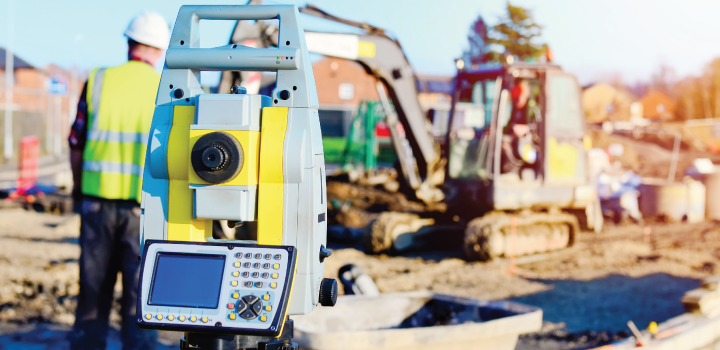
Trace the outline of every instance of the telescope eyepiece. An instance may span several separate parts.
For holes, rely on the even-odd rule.
[[[217,171],[223,169],[227,164],[227,152],[221,144],[212,144],[204,149],[202,156],[202,161],[204,165],[212,171]]]

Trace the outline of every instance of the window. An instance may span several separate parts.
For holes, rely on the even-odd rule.
[[[342,100],[352,100],[354,97],[354,85],[351,83],[340,83],[338,89],[338,97]]]
[[[455,105],[455,113],[453,117],[453,127],[454,135],[450,144],[449,176],[453,178],[468,179],[481,179],[487,177],[485,168],[489,143],[487,131],[491,124],[496,85],[496,78],[490,78],[475,82],[472,86],[472,91],[468,94],[461,94],[461,99]]]
[[[492,108],[494,101],[495,94],[496,80],[494,79],[488,79],[476,83],[473,89],[473,103],[477,104],[481,104],[484,108],[485,120],[485,125],[490,125],[491,118],[492,112]]]
[[[551,77],[549,84],[549,89],[548,121],[550,130],[563,131],[578,131],[583,132],[583,123],[584,117],[580,103],[580,97],[577,84],[572,76],[560,75]]]

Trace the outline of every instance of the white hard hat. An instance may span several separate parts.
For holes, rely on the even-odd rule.
[[[138,15],[130,22],[127,29],[124,33],[127,37],[139,43],[150,46],[162,49],[166,49],[169,42],[169,28],[167,23],[162,16],[156,13],[146,12]]]

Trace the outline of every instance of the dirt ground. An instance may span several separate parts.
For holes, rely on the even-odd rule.
[[[447,246],[445,252],[425,253],[419,251],[408,254],[413,257],[367,256],[356,248],[336,249],[334,255],[326,261],[326,273],[330,278],[342,264],[351,263],[358,265],[375,280],[381,292],[407,291],[421,289],[482,299],[511,299],[543,308],[546,321],[567,323],[567,330],[574,332],[585,330],[618,332],[626,329],[626,321],[633,320],[644,327],[651,321],[660,322],[684,312],[679,301],[685,291],[699,287],[701,279],[718,273],[720,261],[720,224],[710,221],[697,224],[672,224],[656,223],[643,227],[637,225],[621,226],[608,225],[601,234],[581,233],[574,248],[544,256],[544,260],[531,262],[535,259],[518,258],[514,274],[509,273],[510,261],[504,260],[487,263],[469,263],[462,260]]]
[[[650,321],[662,321],[683,312],[679,300],[684,291],[697,287],[700,279],[719,273],[720,255],[720,223],[708,221],[700,224],[676,224],[654,223],[647,226],[608,226],[601,234],[581,233],[574,248],[544,256],[540,261],[518,257],[514,273],[510,273],[510,260],[501,260],[488,263],[464,262],[452,246],[433,246],[434,252],[420,249],[401,256],[367,256],[354,245],[331,245],[334,254],[326,260],[326,277],[337,277],[338,268],[348,263],[356,264],[375,280],[381,292],[424,290],[483,299],[510,299],[542,307],[547,321],[557,323],[564,322],[571,333],[584,330],[617,333],[630,318],[643,327]],[[49,215],[17,209],[0,210],[0,326],[0,334],[9,333],[7,325],[21,325],[31,323],[48,323],[65,327],[71,325],[78,291],[78,217]],[[112,323],[119,321],[115,312]]]
[[[567,280],[588,281],[612,275],[622,275],[634,278],[660,273],[685,278],[700,279],[717,273],[720,260],[720,224],[710,221],[696,224],[672,223],[674,224],[656,223],[645,226],[632,225],[622,226],[607,225],[601,234],[581,233],[577,239],[575,246],[567,250],[549,254],[542,261],[528,262],[534,259],[518,258],[515,276],[508,274],[509,259],[486,263],[471,263],[461,260],[451,247],[442,247],[445,251],[430,253],[416,251],[404,256],[391,257],[386,255],[368,256],[354,247],[336,249],[332,258],[326,261],[326,273],[329,277],[344,263],[353,263],[362,267],[365,272],[373,278],[381,291],[388,292],[424,289],[486,299],[510,298],[546,290],[547,285],[536,280]]]

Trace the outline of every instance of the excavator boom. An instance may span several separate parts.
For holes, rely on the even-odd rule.
[[[417,197],[427,203],[438,203],[445,197],[437,187],[444,180],[444,163],[441,159],[439,148],[431,133],[429,124],[419,104],[414,72],[398,42],[387,36],[384,30],[365,23],[342,19],[327,13],[311,5],[299,10],[306,14],[356,27],[365,30],[366,34],[331,33],[305,31],[305,38],[309,52],[356,61],[371,75],[376,78],[378,91],[387,116],[386,120],[405,181],[414,189]],[[238,21],[231,38],[231,44],[242,44],[254,39],[254,47],[263,47],[278,46],[278,27],[263,21],[252,23],[245,21]],[[219,89],[224,91],[243,80],[241,76],[224,73]]]

